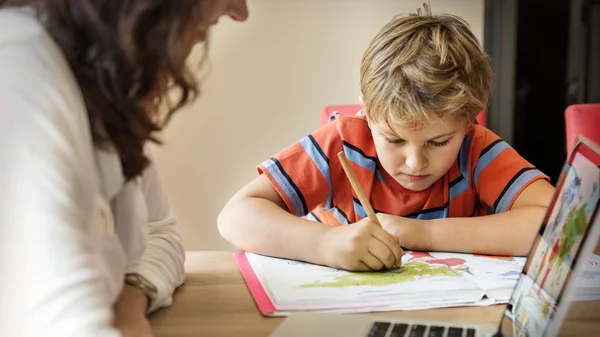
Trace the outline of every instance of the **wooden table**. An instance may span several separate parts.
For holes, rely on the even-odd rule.
[[[188,252],[186,262],[187,279],[184,285],[176,291],[172,305],[155,313],[149,318],[156,337],[194,337],[209,336],[213,337],[226,336],[267,337],[284,318],[265,318],[258,311],[242,277],[234,263],[232,252]],[[481,307],[465,307],[412,311],[400,311],[375,314],[400,317],[484,322],[497,324],[505,307],[504,305]]]

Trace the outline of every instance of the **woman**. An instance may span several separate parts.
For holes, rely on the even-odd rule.
[[[205,39],[209,29],[223,14],[241,22],[248,16],[244,0],[0,0],[0,134],[3,141],[0,147],[0,184],[4,192],[0,196],[0,213],[2,217],[2,273],[4,277],[1,298],[10,300],[2,312],[0,336],[153,336],[146,315],[170,303],[173,290],[184,282],[184,251],[176,220],[164,194],[147,145],[165,125],[173,113],[196,97],[199,88],[185,62],[193,46]]]

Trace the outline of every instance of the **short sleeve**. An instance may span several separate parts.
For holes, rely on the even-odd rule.
[[[266,176],[287,205],[289,212],[298,216],[305,216],[319,205],[323,203],[326,207],[332,203],[332,178],[330,160],[336,153],[342,150],[342,143],[336,125],[338,121],[333,121],[317,130],[313,133],[301,139],[282,151],[258,165],[257,169],[259,173]]]
[[[515,201],[523,190],[536,180],[541,179],[549,180],[549,178],[521,156],[506,142],[485,127],[475,126],[470,136],[470,158],[471,170],[475,188],[480,201],[485,205],[492,208],[495,214],[510,210]]]

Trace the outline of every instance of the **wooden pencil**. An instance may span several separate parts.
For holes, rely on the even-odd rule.
[[[343,151],[338,153],[338,158],[346,174],[366,213],[371,222],[381,226],[370,203],[358,181],[354,172],[350,165],[348,160],[345,155]]]

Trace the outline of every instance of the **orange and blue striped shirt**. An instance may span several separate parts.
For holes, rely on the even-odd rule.
[[[354,223],[367,216],[347,177],[337,158],[337,153],[343,150],[375,212],[379,212],[418,219],[431,219],[453,217],[466,217],[484,215],[490,210],[496,213],[508,211],[520,193],[535,180],[550,179],[518,154],[511,146],[485,127],[475,124],[463,140],[457,159],[448,172],[428,189],[417,192],[405,189],[382,168],[378,160],[371,133],[364,116],[347,116],[337,115],[332,121],[257,166],[258,174],[265,174],[284,201],[290,213],[334,226]]]

